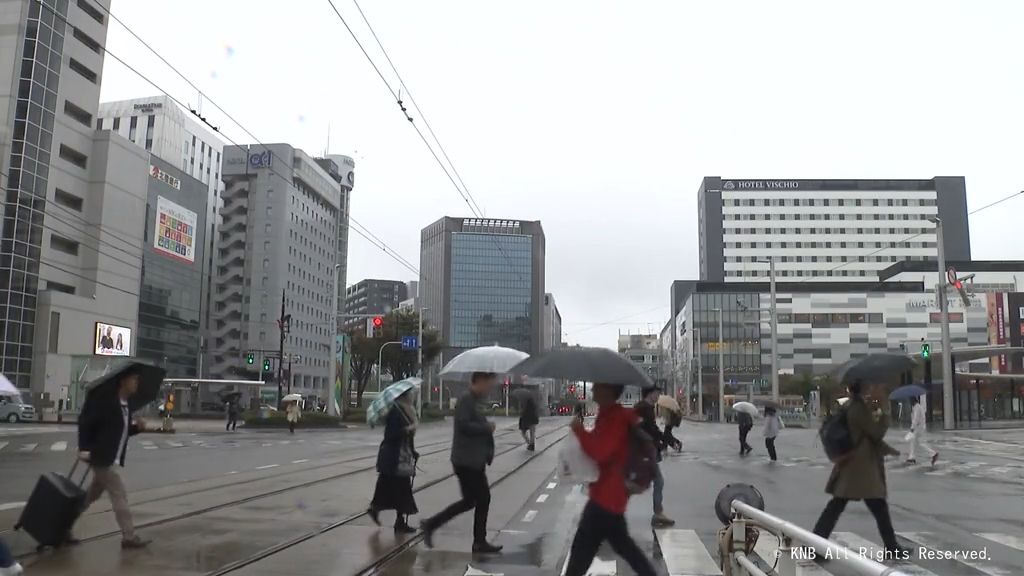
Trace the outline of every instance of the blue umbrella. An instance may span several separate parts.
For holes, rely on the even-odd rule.
[[[896,389],[890,394],[889,399],[892,400],[903,400],[915,397],[919,397],[928,393],[926,389],[917,385],[906,385]]]
[[[370,426],[374,426],[389,412],[396,401],[400,396],[411,390],[418,388],[423,380],[414,377],[405,379],[394,383],[385,388],[373,401],[367,409],[366,414],[367,422]]]

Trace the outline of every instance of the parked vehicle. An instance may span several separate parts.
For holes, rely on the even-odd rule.
[[[0,421],[4,421],[12,423],[27,421],[35,421],[37,417],[34,406],[28,402],[28,399],[21,395],[7,394],[9,395],[0,395]]]

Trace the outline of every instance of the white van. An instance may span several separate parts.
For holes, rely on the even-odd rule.
[[[19,395],[8,393],[4,393],[0,395],[0,421],[15,423],[26,421],[35,421],[37,416],[33,405],[30,404],[26,393]]]

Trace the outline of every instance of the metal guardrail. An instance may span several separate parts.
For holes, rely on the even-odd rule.
[[[798,576],[798,560],[806,558],[807,554],[793,553],[793,542],[798,543],[797,549],[814,548],[817,554],[829,554],[830,562],[852,571],[859,576],[911,576],[898,568],[884,565],[794,524],[760,510],[737,499],[732,501],[731,506],[733,512],[732,529],[732,549],[729,560],[732,576],[770,576],[755,565],[746,555],[746,529],[748,524],[768,531],[777,536],[781,542],[775,573],[781,576]]]

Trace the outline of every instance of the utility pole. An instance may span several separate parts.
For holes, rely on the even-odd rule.
[[[279,330],[280,334],[279,345],[279,354],[277,376],[278,406],[281,409],[283,396],[282,391],[282,384],[284,368],[284,351],[286,334],[285,319],[285,290],[282,288],[281,303],[281,307],[279,321]]]
[[[778,345],[779,339],[777,329],[776,286],[775,261],[773,257],[769,257],[770,271],[770,307],[771,347],[771,382],[772,400],[777,403],[779,402],[779,395],[778,358],[779,354],[778,349]]]
[[[696,340],[697,373],[698,403],[697,401],[698,414],[701,420],[704,420],[703,399],[702,357],[702,351],[700,337],[700,328],[694,328]]]
[[[956,428],[953,401],[954,389],[953,380],[955,375],[953,369],[954,364],[950,340],[950,332],[947,293],[946,289],[947,277],[944,247],[942,221],[940,217],[929,218],[936,225],[937,258],[938,270],[938,283],[936,287],[936,298],[939,302],[940,312],[942,349],[941,354],[943,382],[943,429],[951,430]]]
[[[423,392],[424,387],[423,382],[424,371],[423,368],[423,312],[430,309],[425,307],[420,307],[418,315],[417,360],[418,372],[418,376],[421,380],[419,387],[419,392],[417,395],[417,414],[422,418]],[[427,393],[429,394],[430,389],[428,384],[426,388]]]
[[[718,400],[718,421],[723,424],[724,420],[724,347],[723,320],[723,311],[720,307],[712,310],[718,313],[718,351],[719,377]]]

